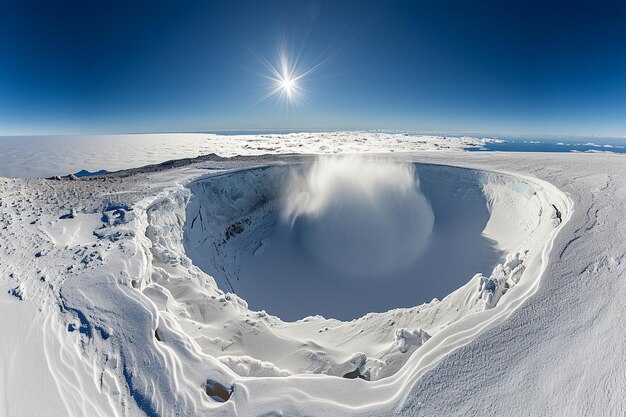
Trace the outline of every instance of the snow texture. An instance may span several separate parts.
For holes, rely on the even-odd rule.
[[[236,210],[270,218],[280,213],[270,200],[251,211],[253,199],[260,203],[277,181],[259,181],[260,167],[289,179],[289,171],[315,162],[315,157],[292,155],[221,158],[214,156],[71,181],[0,179],[0,319],[5,337],[0,341],[0,416],[143,416],[218,415],[233,416],[514,415],[622,415],[626,412],[623,356],[626,352],[624,257],[626,236],[621,214],[626,198],[622,156],[599,154],[544,154],[468,153],[448,151],[376,155],[394,164],[413,164],[422,191],[433,208],[435,237],[438,213],[429,175],[445,180],[455,167],[467,168],[477,178],[488,213],[481,231],[505,257],[490,271],[471,271],[463,285],[432,301],[342,321],[314,315],[295,321],[285,321],[264,311],[252,311],[244,299],[227,291],[189,257],[190,231],[221,225],[220,235],[232,241],[245,237],[249,225],[230,222]],[[246,179],[262,188],[231,187],[234,193],[211,206],[212,219],[197,219],[193,226],[193,205],[202,199],[200,188],[214,186],[213,193],[226,191],[225,182]],[[232,247],[249,247],[251,258],[269,255],[276,242],[263,235],[261,221],[249,244],[242,242]],[[440,251],[438,260],[446,263],[448,254]],[[218,230],[203,230],[207,238]]]

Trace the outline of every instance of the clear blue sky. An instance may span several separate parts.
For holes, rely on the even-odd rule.
[[[0,0],[0,135],[25,134],[92,133],[302,128],[399,129],[438,131],[625,136],[626,132],[626,2],[440,1],[167,1],[67,1],[41,2]],[[280,50],[293,62],[299,55],[298,73],[317,67],[297,82],[303,96],[290,104],[276,96],[260,101],[269,90],[265,60],[276,66]]]

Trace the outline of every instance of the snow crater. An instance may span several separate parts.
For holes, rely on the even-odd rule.
[[[211,173],[195,178],[152,203],[147,210],[146,237],[150,247],[151,285],[144,290],[160,311],[157,332],[166,343],[179,325],[200,350],[230,370],[216,381],[227,387],[234,376],[263,378],[313,374],[370,380],[416,378],[446,353],[469,341],[484,328],[504,318],[536,290],[554,236],[569,217],[571,203],[565,195],[546,182],[518,175],[432,164],[408,163],[399,156],[360,160],[337,158],[261,166]],[[399,259],[394,251],[409,253],[408,260],[379,267],[376,260]],[[374,223],[383,221],[392,226],[381,229]],[[362,265],[372,265],[381,269],[372,272]],[[388,246],[378,244],[379,233]],[[307,229],[313,225],[325,231]],[[412,250],[401,247],[407,242]]]
[[[498,192],[499,202],[495,204],[488,191],[502,180],[481,171],[437,165],[403,163],[370,157],[345,157],[320,157],[312,164],[272,166],[206,176],[189,184],[193,196],[187,206],[187,219],[184,232],[184,247],[192,262],[213,277],[223,291],[235,293],[245,299],[252,310],[265,310],[286,320],[295,320],[317,315],[345,320],[358,318],[369,312],[383,312],[394,308],[415,306],[433,299],[441,299],[467,282],[478,273],[488,276],[514,246],[534,229],[526,224],[536,213],[537,208],[519,204],[521,199],[530,201],[534,194],[533,187],[519,182],[508,188],[509,193]],[[503,217],[515,217],[508,224],[503,222]],[[518,195],[514,198],[505,199],[511,193]],[[497,226],[489,228],[490,219]]]

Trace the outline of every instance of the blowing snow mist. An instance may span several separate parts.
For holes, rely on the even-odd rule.
[[[410,165],[367,157],[321,157],[309,168],[303,172],[293,171],[289,181],[282,211],[283,220],[291,225],[303,248],[308,254],[329,267],[346,275],[361,276],[382,276],[410,264],[426,245],[433,228],[434,216],[432,208],[420,189],[419,179]]]

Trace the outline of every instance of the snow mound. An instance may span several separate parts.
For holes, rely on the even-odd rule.
[[[403,353],[407,353],[411,347],[419,347],[427,341],[430,337],[430,335],[421,329],[415,329],[411,330],[403,328],[395,330],[395,342],[397,346],[399,351]]]
[[[523,273],[525,266],[523,262],[526,253],[516,252],[517,253],[507,255],[505,262],[495,267],[489,278],[479,273],[480,285],[478,291],[478,298],[483,301],[486,309],[495,307],[501,296],[505,294],[507,290],[518,283]]]

